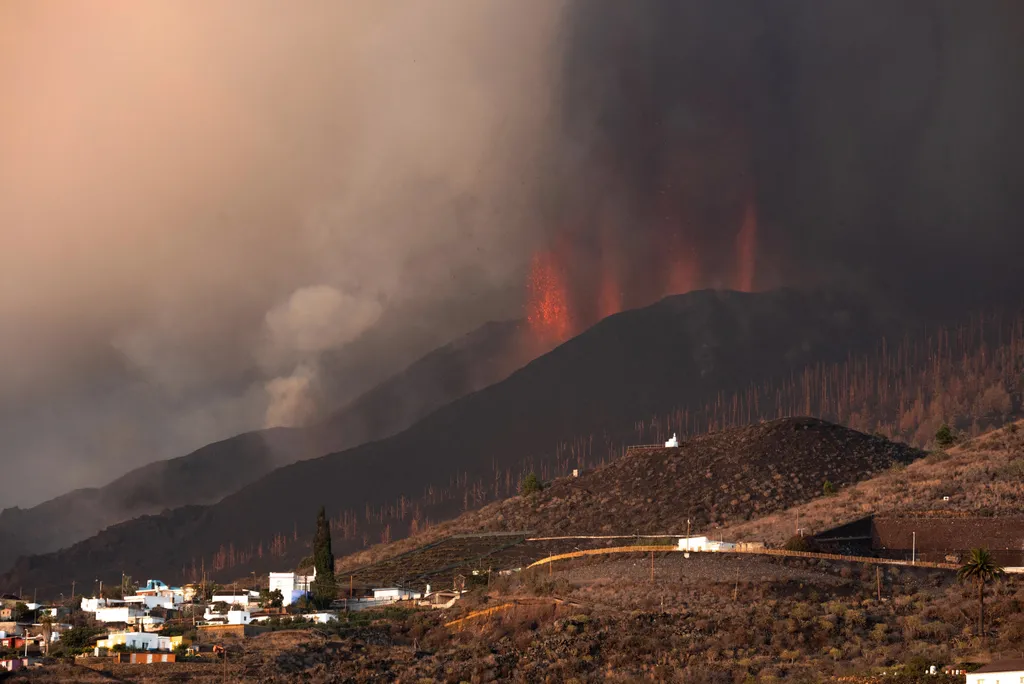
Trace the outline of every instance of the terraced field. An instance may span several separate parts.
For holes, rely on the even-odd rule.
[[[468,579],[491,572],[523,568],[535,561],[552,555],[586,549],[615,547],[635,538],[581,539],[531,539],[529,532],[454,535],[374,564],[362,567],[350,573],[352,584],[357,593],[374,587],[391,586],[405,586],[414,590],[429,582],[436,588],[449,586],[457,575],[463,575]]]

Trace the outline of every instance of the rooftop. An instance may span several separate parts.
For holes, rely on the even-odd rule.
[[[986,673],[1009,672],[1024,671],[1024,658],[1010,659],[995,661],[976,670],[975,673]]]

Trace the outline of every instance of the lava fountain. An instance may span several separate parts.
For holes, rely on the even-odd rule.
[[[572,328],[568,305],[568,295],[564,271],[559,264],[553,251],[543,251],[535,254],[532,260],[528,284],[528,308],[527,321],[536,338],[556,342],[561,342],[569,338]]]

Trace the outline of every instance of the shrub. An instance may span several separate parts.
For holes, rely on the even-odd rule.
[[[832,496],[836,494],[837,490],[835,485],[831,481],[826,479],[823,484],[823,492],[824,496]]]
[[[789,551],[804,552],[810,552],[815,550],[810,539],[801,535],[794,535],[787,540],[784,546],[784,549]]]
[[[935,442],[942,448],[947,448],[953,445],[956,441],[956,437],[952,430],[948,424],[943,424],[935,434]]]
[[[259,602],[261,607],[265,608],[269,607],[278,608],[282,607],[283,603],[283,596],[280,589],[276,589],[272,592],[268,589],[260,589]]]
[[[526,496],[542,491],[543,486],[536,474],[531,472],[523,480],[520,489],[520,494]]]

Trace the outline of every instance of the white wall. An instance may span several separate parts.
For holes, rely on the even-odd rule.
[[[176,609],[177,603],[172,597],[153,595],[138,595],[134,596],[129,596],[125,598],[125,602],[130,604],[143,606],[150,610],[156,607],[162,607],[168,609]]]
[[[682,550],[699,551],[708,550],[709,541],[706,536],[691,536],[688,538],[684,537],[678,539],[678,548]]]
[[[257,598],[247,593],[245,594],[221,595],[213,595],[211,603],[225,602],[229,605],[238,604],[245,606],[249,605],[250,602],[255,602]]]
[[[998,672],[978,673],[968,673],[966,676],[966,684],[1020,684],[1024,683],[1024,669],[1017,671]]]
[[[81,610],[85,612],[94,612],[100,608],[106,606],[106,600],[102,598],[84,598],[83,596],[81,603]]]
[[[128,648],[151,650],[158,650],[160,638],[158,634],[147,632],[136,632],[125,635],[125,643]]]
[[[123,622],[128,623],[144,616],[145,614],[143,610],[131,607],[108,607],[95,610],[97,620],[103,622]]]
[[[236,625],[240,624],[243,625],[251,623],[251,616],[249,611],[228,611],[228,624]]]
[[[275,590],[280,590],[283,598],[283,605],[290,605],[308,593],[310,585],[315,577],[315,571],[313,575],[297,575],[294,573],[272,573],[269,574],[269,589],[271,592]]]

